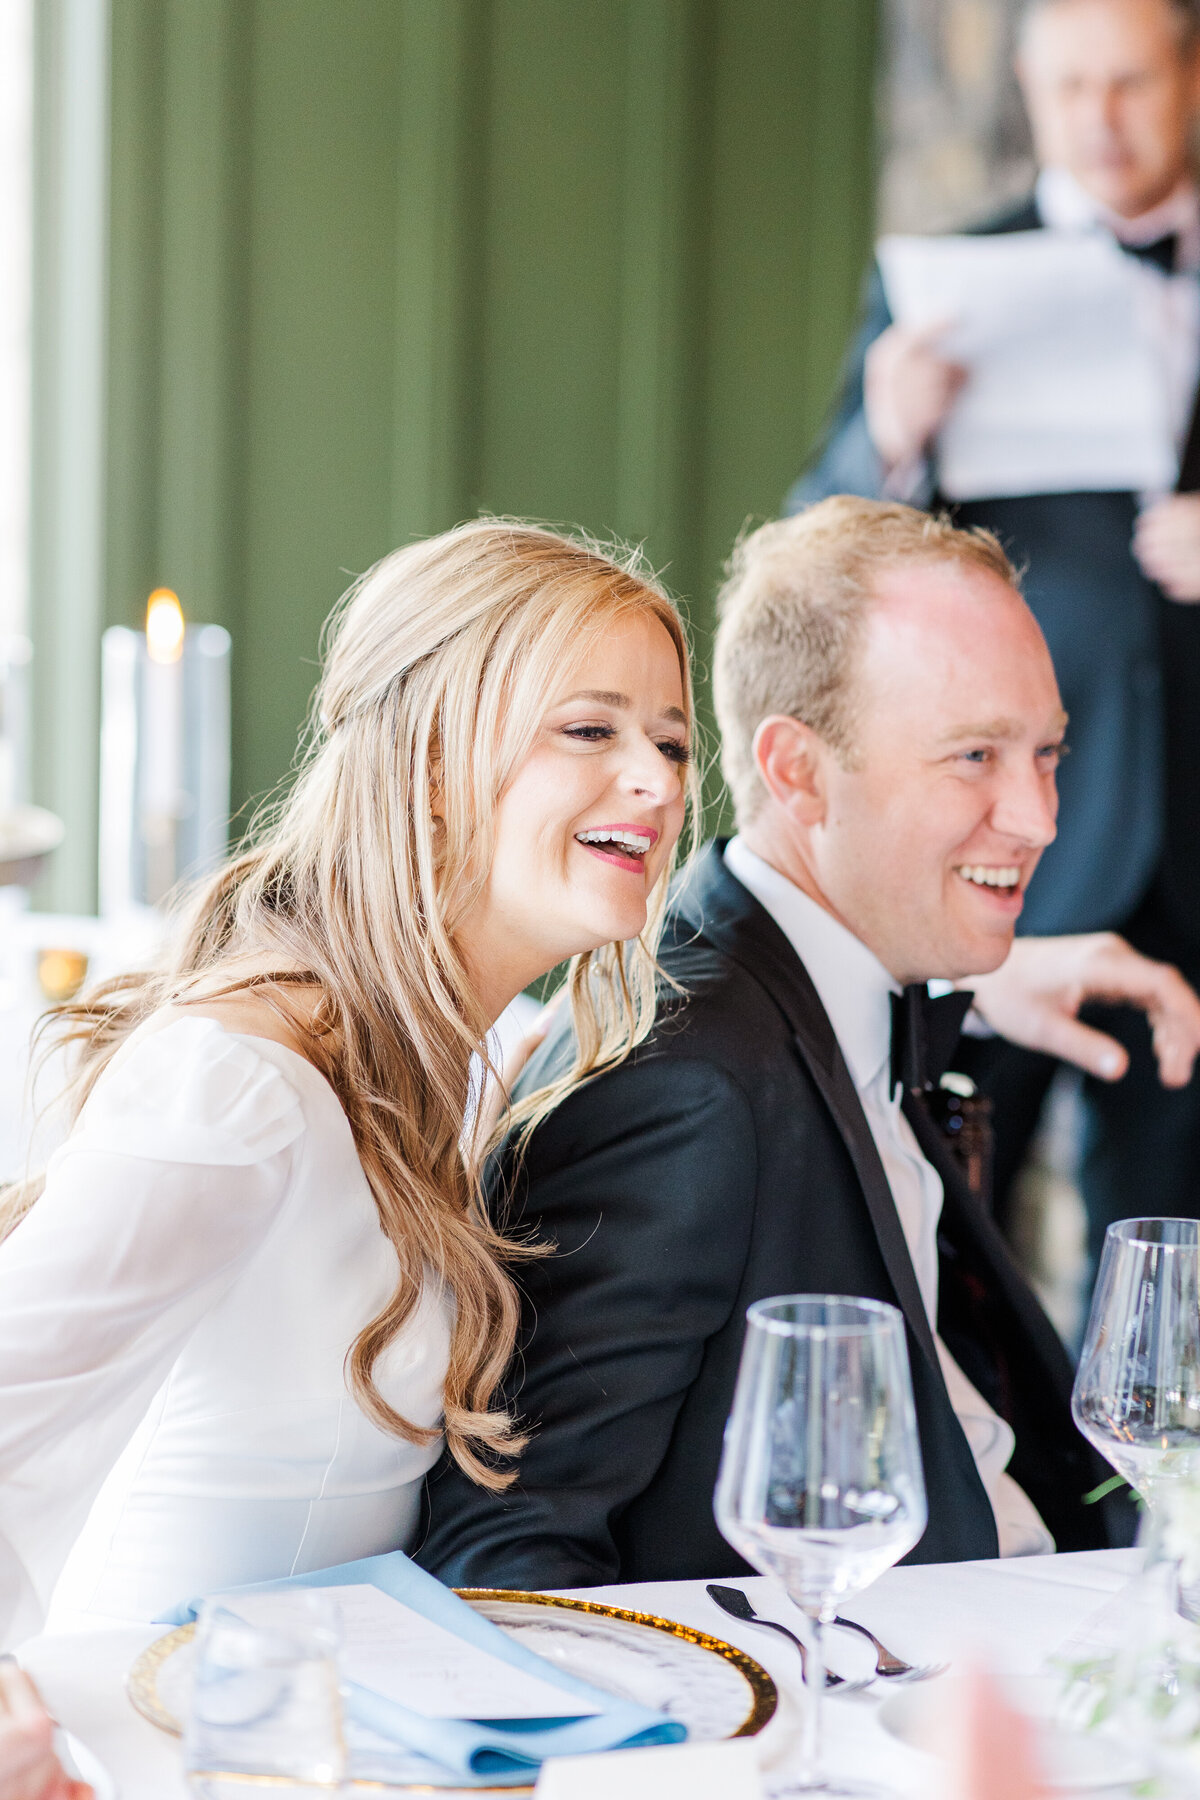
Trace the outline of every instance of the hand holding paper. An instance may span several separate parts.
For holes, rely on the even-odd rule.
[[[890,307],[898,324],[916,331],[949,319],[955,321],[938,341],[939,352],[969,372],[937,439],[939,488],[951,500],[1076,491],[1166,491],[1174,484],[1176,465],[1166,378],[1153,349],[1147,318],[1162,274],[1144,267],[1101,234],[1040,230],[988,236],[884,237],[878,255]]]
[[[889,471],[921,457],[946,420],[968,373],[962,364],[947,360],[940,347],[952,321],[943,320],[921,327],[897,324],[886,329],[867,351],[864,372],[864,394],[868,426],[873,443]]]

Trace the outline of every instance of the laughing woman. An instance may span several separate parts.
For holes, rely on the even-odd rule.
[[[442,1445],[477,1483],[501,1486],[494,1459],[520,1442],[493,1400],[513,1342],[518,1305],[505,1264],[518,1252],[490,1227],[477,1192],[481,1144],[460,1145],[472,1059],[504,1006],[536,977],[571,957],[582,1071],[620,1059],[651,1023],[655,935],[689,792],[690,687],[683,631],[670,601],[632,565],[540,528],[483,520],[392,554],[352,589],[332,623],[307,751],[291,794],[252,848],[223,868],[194,903],[166,970],[113,983],[62,1013],[77,1053],[74,1130],[40,1182],[12,1195],[0,1260],[0,1632],[10,1641],[37,1629],[57,1586],[55,1609],[145,1619],[184,1596],[325,1566],[408,1544],[422,1479]]]

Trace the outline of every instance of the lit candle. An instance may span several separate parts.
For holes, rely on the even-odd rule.
[[[146,653],[142,722],[144,734],[139,749],[143,830],[147,861],[146,875],[147,899],[152,903],[162,899],[176,881],[175,837],[182,787],[183,737],[183,654],[185,630],[183,612],[176,594],[167,589],[156,589],[149,597],[146,619]]]
[[[160,901],[179,880],[199,877],[217,866],[227,852],[230,779],[230,636],[220,625],[186,622],[174,594],[153,594],[145,632],[114,625],[103,633],[99,865],[100,911],[111,918]]]

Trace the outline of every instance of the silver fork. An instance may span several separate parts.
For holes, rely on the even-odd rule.
[[[839,1615],[834,1618],[834,1624],[857,1633],[869,1640],[876,1653],[876,1677],[893,1683],[917,1681],[932,1678],[944,1672],[948,1666],[947,1662],[914,1665],[892,1653],[866,1626]]]
[[[720,1609],[741,1622],[752,1623],[779,1633],[793,1643],[799,1652],[802,1678],[807,1682],[807,1648],[802,1639],[785,1626],[775,1621],[759,1617],[746,1594],[741,1590],[709,1582],[705,1588],[709,1596]],[[868,1685],[870,1680],[849,1680],[828,1669],[825,1675],[826,1689],[841,1689],[847,1694]]]

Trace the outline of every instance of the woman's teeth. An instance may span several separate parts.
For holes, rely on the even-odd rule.
[[[654,840],[650,834],[640,834],[622,830],[590,830],[576,834],[578,840],[581,844],[610,845],[626,854],[636,856],[645,856]]]
[[[962,878],[974,884],[1003,889],[1013,889],[1019,884],[1020,870],[1016,867],[975,866],[959,866],[956,871]]]

